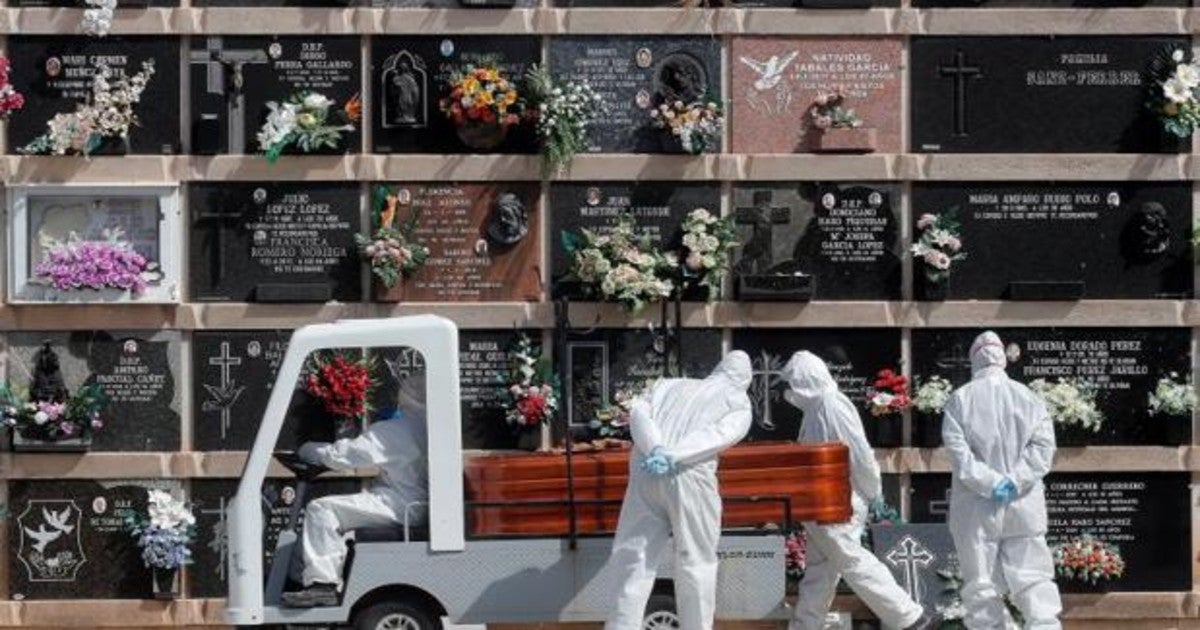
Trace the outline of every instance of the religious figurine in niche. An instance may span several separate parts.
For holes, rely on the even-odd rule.
[[[1122,249],[1127,258],[1140,262],[1147,262],[1155,259],[1166,253],[1170,245],[1171,230],[1166,209],[1161,203],[1152,201],[1142,203],[1138,209],[1131,217],[1122,232]]]
[[[673,53],[664,58],[658,70],[656,78],[656,88],[663,101],[670,103],[678,101],[687,104],[698,100],[704,96],[708,88],[707,74],[703,64],[689,53]]]
[[[487,232],[488,237],[495,243],[501,245],[512,245],[520,241],[528,232],[528,212],[521,200],[514,193],[502,193],[496,203],[490,217]]]
[[[58,357],[51,346],[51,341],[45,340],[41,349],[39,349],[34,358],[35,365],[30,392],[30,400],[37,402],[64,402],[69,395],[62,375]]]
[[[389,57],[385,62],[382,76],[383,102],[383,128],[423,128],[427,125],[426,114],[426,99],[428,92],[428,77],[424,61],[419,57],[405,50]]]

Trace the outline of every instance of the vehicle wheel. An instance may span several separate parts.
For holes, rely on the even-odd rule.
[[[675,609],[675,601],[673,596],[669,594],[658,593],[652,595],[648,601],[642,625],[642,630],[678,630],[682,627]]]
[[[370,606],[356,616],[354,622],[353,630],[442,630],[443,626],[440,617],[436,616],[422,606],[405,601],[385,601]]]

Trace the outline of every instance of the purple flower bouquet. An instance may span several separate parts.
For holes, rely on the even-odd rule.
[[[46,252],[44,259],[34,269],[35,281],[60,291],[95,290],[113,289],[130,292],[135,295],[142,293],[148,285],[161,279],[162,275],[157,269],[157,263],[149,261],[134,249],[131,243],[121,240],[122,232],[118,229],[104,231],[104,240],[83,240],[73,232],[66,242],[49,239],[43,242]]]

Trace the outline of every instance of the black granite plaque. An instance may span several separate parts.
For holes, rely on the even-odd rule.
[[[923,8],[955,7],[982,8],[1011,8],[1023,7],[1068,9],[1073,8],[1105,8],[1128,7],[1186,7],[1191,5],[1185,0],[914,0],[913,6]]]
[[[360,191],[357,184],[300,182],[292,183],[196,183],[189,188],[189,208],[191,217],[189,274],[194,301],[293,302],[358,301],[362,296],[360,260],[353,237],[360,229]]]
[[[359,4],[359,0],[192,0],[192,6],[227,7],[326,7],[332,8],[341,7],[351,7]]]
[[[1145,105],[1150,63],[1164,48],[1186,48],[1186,37],[1047,37],[916,37],[910,43],[912,147],[917,152],[970,153],[1049,153],[1058,152],[1151,153],[1180,151],[1182,144],[1166,137]]]
[[[894,206],[898,189],[890,185],[804,183],[786,184],[743,185],[734,189],[734,211],[741,245],[734,256],[733,272],[736,296],[742,300],[868,299],[895,300],[900,298],[901,249],[898,214]]]
[[[1192,590],[1191,557],[1191,522],[1189,477],[1187,473],[1157,472],[1091,472],[1087,473],[1053,473],[1045,479],[1049,527],[1047,541],[1051,548],[1064,541],[1087,533],[1108,543],[1117,545],[1126,564],[1124,577],[1095,586],[1072,580],[1058,579],[1060,589],[1066,592],[1093,592],[1100,590],[1123,592],[1188,591]],[[948,474],[912,475],[912,522],[943,522],[948,514],[950,478]]]
[[[538,6],[538,0],[362,0],[364,5],[374,8],[462,8],[466,9],[481,8],[530,8]]]
[[[10,484],[11,526],[9,538],[10,597],[15,600],[40,599],[148,599],[152,591],[150,570],[144,566],[139,548],[125,527],[125,515],[135,512],[145,514],[148,488],[170,489],[174,485],[175,495],[179,496],[176,482],[55,480],[51,481],[16,481]]]
[[[670,351],[668,340],[661,335],[662,331],[602,329],[570,335],[566,349],[570,384],[564,380],[565,397],[562,408],[567,410],[569,423],[584,433],[596,410],[616,402],[618,392],[638,394],[646,384],[664,376],[670,376],[666,353]],[[684,329],[679,343],[683,376],[697,378],[706,377],[722,358],[721,331],[714,329]]]
[[[11,0],[9,6],[33,8],[82,8],[83,3],[79,0]],[[170,7],[179,6],[179,0],[117,0],[117,10],[127,9],[134,10],[141,8],[156,7]]]
[[[946,590],[951,583],[938,573],[943,571],[954,575],[957,571],[957,554],[948,528],[943,524],[881,524],[871,526],[873,549],[876,556],[891,572],[895,580],[913,599],[933,612],[939,604],[943,605],[948,602]]]
[[[704,208],[716,213],[721,204],[719,186],[711,184],[682,184],[659,182],[605,182],[592,184],[559,184],[552,187],[550,197],[550,232],[552,243],[551,265],[555,296],[583,297],[579,288],[558,281],[569,272],[570,259],[562,246],[562,232],[576,233],[585,228],[602,233],[617,224],[622,214],[631,214],[653,243],[664,250],[678,250],[681,246],[683,220],[693,209]],[[703,292],[689,289],[684,296],[690,299],[703,299]]]
[[[1187,328],[1098,328],[1042,329],[998,329],[1009,357],[1008,375],[1026,384],[1038,378],[1053,382],[1061,378],[1090,379],[1098,388],[1097,405],[1105,417],[1099,433],[1083,431],[1076,427],[1056,426],[1059,446],[1156,444],[1162,432],[1163,419],[1149,416],[1146,400],[1160,378],[1174,372],[1185,374],[1189,373],[1191,335]],[[968,381],[970,373],[969,349],[978,329],[918,329],[912,331],[912,365],[918,380],[938,375],[958,386]]]
[[[268,114],[267,102],[282,103],[299,93],[317,93],[335,101],[330,111],[329,124],[345,123],[344,113],[346,105],[361,94],[361,54],[359,38],[343,36],[251,37],[211,35],[193,38],[189,59],[192,94],[191,124],[192,152],[198,154],[230,153],[235,154],[263,152],[256,137]],[[361,143],[361,124],[359,120],[354,131],[344,132],[337,148],[324,147],[313,154],[358,153]],[[297,147],[290,147],[285,154],[303,154]]]
[[[174,451],[180,449],[180,335],[177,331],[138,332],[79,331],[75,332],[14,332],[7,335],[8,349],[7,375],[9,384],[21,388],[28,388],[32,375],[35,355],[45,340],[49,340],[58,357],[66,387],[72,394],[85,384],[98,383],[109,398],[110,403],[101,414],[105,427],[94,435],[92,451]]]
[[[13,153],[47,131],[46,123],[57,114],[75,112],[77,103],[83,103],[92,93],[92,78],[97,63],[105,63],[114,72],[131,76],[141,71],[143,62],[153,60],[155,71],[133,112],[140,123],[130,131],[128,151],[121,139],[107,138],[93,154],[104,155],[125,154],[172,154],[178,152],[180,145],[179,115],[180,99],[179,46],[177,38],[164,37],[111,36],[103,38],[72,36],[13,36],[8,39],[7,55],[12,63],[11,79],[15,89],[25,95],[25,108],[10,120],[8,126],[8,150]]]
[[[1053,283],[1089,299],[1189,298],[1192,294],[1193,248],[1190,241],[1192,209],[1191,187],[1185,184],[1162,183],[1050,184],[1041,183],[997,184],[938,184],[915,184],[913,193],[914,221],[923,213],[953,213],[962,226],[961,238],[968,258],[954,263],[946,295],[952,299],[1020,299],[1023,290]],[[922,281],[924,263],[914,262],[918,282]],[[1065,299],[1069,293],[1049,293],[1050,298]]]
[[[237,491],[237,480],[195,480],[192,486],[193,510],[196,517],[196,542],[193,548],[194,563],[189,568],[189,596],[194,597],[225,597],[227,593],[227,507]],[[286,528],[296,490],[295,483],[289,479],[269,479],[263,484],[262,503],[264,518],[263,570],[265,579],[269,571],[279,533]],[[308,486],[305,503],[313,499],[334,494],[349,494],[359,491],[361,483],[354,479],[320,479]],[[303,510],[300,517],[303,522]]]
[[[518,36],[472,36],[460,37],[407,36],[374,38],[372,47],[372,79],[374,83],[373,132],[374,151],[378,153],[469,153],[483,151],[510,153],[532,153],[538,151],[533,125],[526,121],[509,129],[502,143],[490,149],[469,146],[441,111],[439,101],[450,93],[450,83],[456,74],[470,65],[495,64],[505,78],[517,86],[521,98],[529,95],[524,86],[524,76],[528,69],[540,60],[540,43],[537,38]]]
[[[733,335],[732,348],[745,351],[750,355],[754,371],[754,379],[749,390],[754,409],[754,424],[751,429],[750,440],[793,440],[798,436],[802,415],[799,410],[783,399],[783,392],[789,387],[782,370],[794,352],[802,350],[813,352],[827,363],[840,389],[859,409],[867,434],[872,435],[870,423],[877,420],[867,413],[866,392],[881,369],[897,369],[900,363],[900,335],[898,330],[841,329],[736,329]]]
[[[721,92],[720,41],[709,37],[656,37],[573,36],[551,39],[549,57],[551,70],[559,80],[586,81],[601,97],[607,110],[588,128],[589,152],[636,153],[680,152],[679,142],[666,131],[653,127],[650,112],[662,102],[710,100],[719,101]]]

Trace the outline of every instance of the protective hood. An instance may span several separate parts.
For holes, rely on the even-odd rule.
[[[809,351],[800,351],[793,354],[783,370],[784,375],[793,391],[801,402],[811,402],[838,389],[837,385],[824,361]]]
[[[973,373],[977,373],[984,369],[991,367],[1004,368],[1007,363],[1004,345],[998,335],[992,331],[986,331],[978,336],[971,346],[970,357]]]
[[[744,351],[734,350],[725,356],[712,372],[710,378],[720,377],[742,390],[747,389],[752,381],[752,368],[750,358]]]
[[[425,409],[426,380],[424,371],[415,371],[399,379],[397,395],[397,406],[403,410],[421,410]]]

